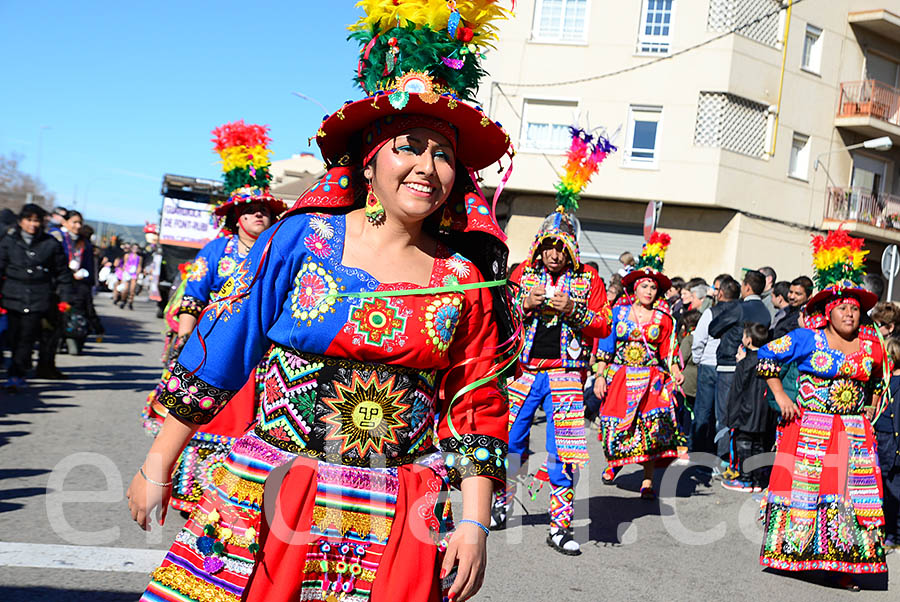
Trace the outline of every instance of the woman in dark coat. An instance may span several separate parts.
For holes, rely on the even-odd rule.
[[[9,327],[8,338],[13,348],[13,355],[9,370],[8,388],[17,389],[25,386],[24,376],[31,364],[31,352],[35,341],[41,337],[41,320],[51,309],[50,304],[53,291],[58,287],[61,299],[68,302],[71,296],[72,274],[68,268],[65,254],[59,242],[41,230],[45,211],[37,205],[26,203],[19,215],[18,223],[0,242],[0,275],[2,279],[0,304],[7,312]],[[40,352],[39,371],[45,359],[52,356],[48,345],[42,340]]]

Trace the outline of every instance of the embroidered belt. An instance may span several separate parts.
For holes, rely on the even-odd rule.
[[[368,363],[298,352],[276,345],[271,352],[265,372],[259,420],[255,430],[259,437],[279,449],[341,465],[369,467],[393,467],[411,463],[434,450],[436,373],[377,363]]]
[[[865,401],[864,383],[858,380],[842,378],[826,379],[806,373],[802,373],[799,380],[798,401],[799,405],[805,409],[832,414],[843,415],[858,415],[862,413]]]

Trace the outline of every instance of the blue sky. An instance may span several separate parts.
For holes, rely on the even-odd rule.
[[[361,94],[352,83],[358,52],[355,43],[346,40],[347,28],[359,15],[351,0],[235,1],[73,2],[8,0],[0,3],[0,49],[4,58],[4,89],[0,97],[0,154],[24,154],[23,170],[35,174],[40,147],[40,176],[64,207],[81,209],[86,218],[133,224],[156,219],[163,173],[215,178],[222,176],[210,140],[213,127],[237,119],[270,125],[274,160],[318,149],[307,144],[325,113],[318,106],[291,95],[294,90],[314,97],[331,111]]]

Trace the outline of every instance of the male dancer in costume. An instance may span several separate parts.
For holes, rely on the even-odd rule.
[[[508,388],[510,407],[509,459],[511,464],[509,474],[514,476],[517,460],[526,465],[530,430],[537,408],[542,406],[547,416],[546,448],[549,457],[536,478],[550,481],[550,531],[547,544],[565,555],[580,555],[580,545],[573,539],[571,526],[574,509],[574,478],[576,470],[588,461],[584,427],[583,386],[585,373],[589,366],[593,340],[609,335],[610,313],[604,283],[595,269],[581,263],[574,225],[566,209],[577,209],[578,194],[612,147],[602,137],[595,143],[590,135],[573,128],[573,141],[566,167],[566,175],[557,187],[558,210],[545,219],[535,239],[528,259],[517,267],[509,279],[518,289],[515,299],[523,314],[525,341],[519,364],[518,377]],[[506,490],[497,495],[492,513],[492,524],[496,529],[504,526],[515,489],[511,480]]]

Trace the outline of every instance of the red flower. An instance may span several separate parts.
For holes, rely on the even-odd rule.
[[[62,313],[64,313],[68,312],[71,308],[70,304],[66,302],[59,302],[57,305],[58,310]]]

